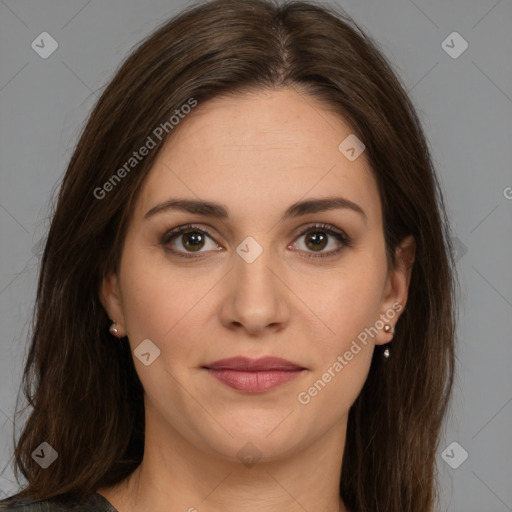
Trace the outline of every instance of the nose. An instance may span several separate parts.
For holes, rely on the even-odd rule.
[[[234,257],[234,269],[225,277],[228,281],[226,294],[221,309],[221,321],[227,329],[244,331],[252,336],[262,335],[266,331],[278,332],[286,326],[290,318],[289,297],[290,292],[284,283],[285,280],[279,265],[272,257],[270,250],[264,250],[256,259],[250,263],[236,253]]]

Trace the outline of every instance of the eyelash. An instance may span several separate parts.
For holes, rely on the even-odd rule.
[[[180,257],[187,258],[195,258],[202,257],[197,255],[174,250],[168,247],[169,242],[180,235],[189,232],[197,231],[207,235],[214,240],[214,235],[205,227],[200,227],[194,224],[186,224],[188,225],[179,226],[168,231],[161,238],[160,243],[167,251]],[[316,230],[325,232],[330,236],[332,236],[340,242],[346,247],[351,247],[351,239],[342,231],[337,229],[330,225],[320,223],[309,226],[297,236],[297,239],[308,233]],[[306,253],[303,257],[316,259],[321,258],[332,257],[338,254],[344,248],[342,247],[336,250],[323,253]]]

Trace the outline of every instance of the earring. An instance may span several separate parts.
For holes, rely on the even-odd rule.
[[[112,322],[112,323],[109,328],[109,331],[113,336],[118,337],[119,333],[118,329],[116,327],[116,323],[114,319]]]
[[[395,329],[392,325],[388,324],[385,324],[383,330],[385,331],[383,332],[389,333],[392,335],[394,335],[395,331]],[[386,347],[383,352],[383,356],[386,360],[387,359],[390,357],[390,349],[387,347]]]
[[[384,332],[394,334],[395,332],[395,331],[394,327],[389,324],[385,324],[384,327]]]

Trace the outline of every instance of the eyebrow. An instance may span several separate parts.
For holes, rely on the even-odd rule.
[[[326,198],[305,200],[294,203],[285,211],[281,218],[281,221],[302,216],[308,214],[322,212],[334,209],[346,209],[351,210],[361,215],[365,222],[367,222],[367,216],[363,209],[357,204],[343,197],[328,197]],[[171,199],[153,207],[144,216],[144,220],[157,214],[171,210],[177,210],[199,215],[222,219],[229,219],[228,209],[222,204],[210,201],[186,199]]]

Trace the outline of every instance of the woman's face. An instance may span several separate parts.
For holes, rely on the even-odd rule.
[[[358,149],[350,139],[338,148],[353,130],[312,98],[287,89],[235,97],[220,97],[196,107],[175,130],[160,154],[142,187],[125,240],[119,274],[106,277],[100,292],[104,306],[123,334],[127,333],[139,376],[145,391],[146,429],[164,445],[164,439],[233,461],[248,453],[269,460],[310,447],[334,426],[342,447],[348,412],[365,382],[375,344],[388,343],[393,337],[382,329],[384,322],[395,326],[407,295],[409,271],[405,266],[388,273],[379,194],[364,152],[354,160]],[[282,358],[303,369],[291,372],[270,364],[266,371],[211,370],[212,362],[239,356],[254,359],[268,356]],[[215,203],[216,209],[206,206],[190,211],[177,207],[159,207],[172,200]],[[167,237],[169,230],[193,223],[186,233]],[[332,198],[332,205],[311,203]]]

